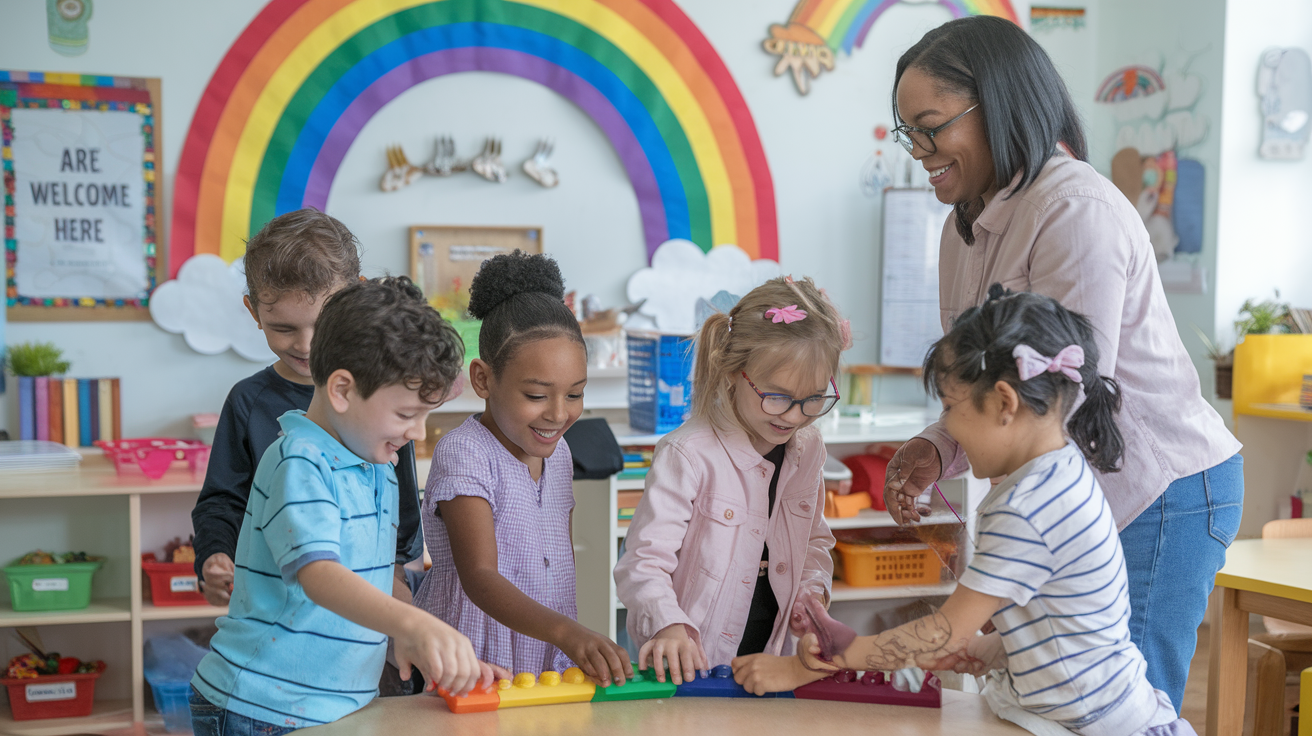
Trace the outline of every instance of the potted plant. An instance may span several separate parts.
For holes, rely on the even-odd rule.
[[[1218,399],[1230,400],[1232,398],[1233,362],[1234,353],[1233,348],[1227,349],[1221,347],[1195,325],[1191,325],[1203,344],[1209,359],[1214,362],[1215,378],[1215,391]]]
[[[70,363],[63,360],[63,351],[51,343],[23,343],[9,346],[6,362],[12,373],[19,377],[37,377],[64,374],[70,367]]]
[[[1241,341],[1246,334],[1277,334],[1290,332],[1288,323],[1289,317],[1289,304],[1278,301],[1279,291],[1275,290],[1275,298],[1259,302],[1249,299],[1242,306],[1239,312],[1241,318],[1235,321],[1236,340]]]

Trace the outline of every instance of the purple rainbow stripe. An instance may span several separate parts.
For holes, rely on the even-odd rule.
[[[569,70],[539,57],[517,51],[490,47],[461,47],[424,54],[396,67],[380,77],[355,98],[334,123],[316,157],[306,183],[303,205],[325,210],[333,180],[351,144],[371,117],[387,103],[417,84],[444,75],[469,71],[491,71],[515,76],[542,84],[574,102],[598,124],[614,147],[628,175],[637,197],[646,243],[661,243],[669,239],[666,217],[655,175],[642,148],[629,125],[600,91]]]

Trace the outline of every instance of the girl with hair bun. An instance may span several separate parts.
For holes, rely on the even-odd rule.
[[[618,596],[628,609],[627,628],[639,650],[638,667],[655,666],[658,680],[664,680],[663,658],[676,685],[695,676],[694,671],[733,663],[736,671],[748,655],[793,653],[791,613],[802,600],[827,605],[831,588],[833,536],[823,518],[821,470],[827,454],[819,431],[810,425],[834,406],[839,396],[834,381],[841,351],[850,345],[847,324],[813,281],[780,277],[753,289],[728,312],[709,316],[697,337],[690,420],[657,444],[643,496],[626,535],[626,551],[615,570]]]
[[[597,684],[623,683],[633,672],[626,652],[611,640],[578,624],[573,550],[570,527],[573,506],[571,453],[562,435],[581,415],[587,375],[584,341],[576,319],[563,302],[565,290],[558,266],[549,257],[516,252],[486,260],[471,283],[469,312],[482,321],[478,358],[469,368],[470,385],[487,406],[443,437],[435,448],[423,502],[424,534],[434,564],[415,595],[415,603],[468,636],[480,658],[517,673],[561,672],[575,664]]]

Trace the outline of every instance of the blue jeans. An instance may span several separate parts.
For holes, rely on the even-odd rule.
[[[192,686],[189,696],[194,736],[282,736],[296,730],[295,728],[280,726],[256,720],[213,705]]]
[[[1240,529],[1243,497],[1243,458],[1237,454],[1217,466],[1171,483],[1163,494],[1120,533],[1127,567],[1131,607],[1130,636],[1147,661],[1147,678],[1154,687],[1168,694],[1178,714],[1191,661],[1195,651],[1197,630],[1202,622],[1217,571],[1224,565],[1226,550]]]

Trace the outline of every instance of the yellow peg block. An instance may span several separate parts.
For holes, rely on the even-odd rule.
[[[562,674],[554,671],[547,671],[536,677],[530,673],[518,673],[512,681],[502,679],[498,683],[498,693],[500,697],[500,708],[591,701],[595,692],[595,685],[589,681],[579,668],[571,667]]]

